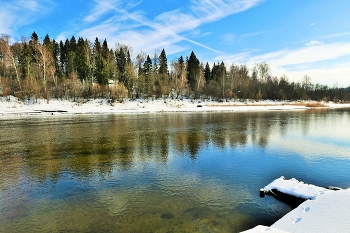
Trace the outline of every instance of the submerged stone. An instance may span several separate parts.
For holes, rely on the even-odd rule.
[[[161,214],[161,218],[164,219],[170,219],[174,218],[174,215],[168,212]]]

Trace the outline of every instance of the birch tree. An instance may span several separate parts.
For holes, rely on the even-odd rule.
[[[10,67],[14,70],[16,79],[19,87],[19,90],[22,91],[21,83],[19,75],[18,64],[18,57],[15,56],[12,50],[10,43],[10,36],[2,34],[0,40],[0,54],[2,54],[2,59],[4,63],[5,67]]]

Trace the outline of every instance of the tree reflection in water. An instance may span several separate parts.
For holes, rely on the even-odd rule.
[[[213,145],[219,148],[230,147],[244,147],[249,143],[265,148],[269,142],[269,136],[273,133],[285,134],[291,121],[296,120],[290,117],[294,114],[305,115],[305,118],[297,118],[298,124],[307,134],[309,117],[312,112],[297,113],[293,112],[282,113],[250,112],[248,113],[190,113],[186,114],[172,113],[166,114],[114,115],[104,116],[100,115],[63,117],[48,121],[44,118],[35,118],[14,122],[7,127],[16,127],[13,135],[10,130],[2,129],[1,131],[9,138],[15,138],[15,144],[8,144],[0,151],[2,155],[6,154],[13,163],[7,164],[3,161],[0,173],[10,171],[12,166],[25,167],[32,176],[44,181],[48,177],[57,178],[62,171],[68,170],[78,176],[86,177],[97,171],[101,174],[107,174],[116,168],[124,170],[129,170],[135,162],[157,161],[166,164],[169,154],[188,155],[194,162],[202,148]]]

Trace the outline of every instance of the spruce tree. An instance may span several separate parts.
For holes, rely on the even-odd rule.
[[[192,50],[190,57],[187,62],[187,79],[189,84],[192,91],[195,91],[196,83],[197,76],[199,76],[200,67],[200,63],[193,51]]]
[[[53,52],[52,50],[53,56],[55,67],[56,72],[55,74],[59,80],[60,79],[63,77],[63,72],[61,68],[60,59],[59,61],[60,53],[60,47],[58,43],[54,40],[52,41],[53,47]]]
[[[211,72],[210,67],[208,63],[208,61],[205,66],[204,72],[205,80],[207,84],[210,82],[211,78]]]
[[[148,96],[152,94],[152,87],[153,87],[152,83],[153,79],[152,81],[153,74],[152,61],[148,55],[145,62],[144,63],[143,67],[143,71],[145,79],[145,94],[149,95]]]
[[[168,74],[168,67],[166,54],[164,49],[163,49],[159,57],[159,69],[158,73],[163,76],[169,75]]]
[[[121,46],[119,50],[120,51],[116,51],[116,55],[117,65],[119,77],[119,81],[126,87],[128,86],[128,83],[126,77],[126,66],[127,60],[124,52]]]
[[[66,49],[62,40],[59,43],[59,55],[60,67],[61,67],[60,69],[62,73],[63,76],[65,76],[66,71],[65,67],[66,53]]]
[[[87,45],[83,38],[79,37],[78,40],[76,48],[76,60],[77,74],[80,80],[83,81],[83,80],[87,81],[91,79],[91,70],[89,60],[89,53],[88,55],[89,49],[86,48]]]

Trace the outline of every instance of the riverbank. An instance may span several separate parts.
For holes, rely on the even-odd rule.
[[[266,101],[235,101],[223,102],[196,100],[185,99],[183,100],[167,99],[149,100],[125,100],[121,103],[117,102],[111,102],[106,99],[99,99],[75,101],[51,99],[49,102],[44,99],[22,101],[12,96],[8,97],[1,97],[0,102],[0,115],[22,115],[45,114],[55,115],[56,114],[97,114],[112,113],[116,114],[121,113],[148,113],[171,112],[216,112],[220,111],[224,112],[235,111],[259,111],[282,110],[303,110],[315,108],[349,108],[350,104],[343,104],[312,102],[281,102],[264,100]]]
[[[267,231],[273,233],[284,233],[329,232],[348,232],[350,228],[350,224],[349,220],[350,216],[350,189],[343,189],[335,191],[297,181],[296,179],[285,180],[283,176],[282,178],[277,179],[264,188],[266,192],[274,190],[296,197],[300,197],[307,200],[300,204],[299,206],[288,213],[269,227],[259,225],[252,229],[242,232],[243,233],[248,233],[263,232]]]

